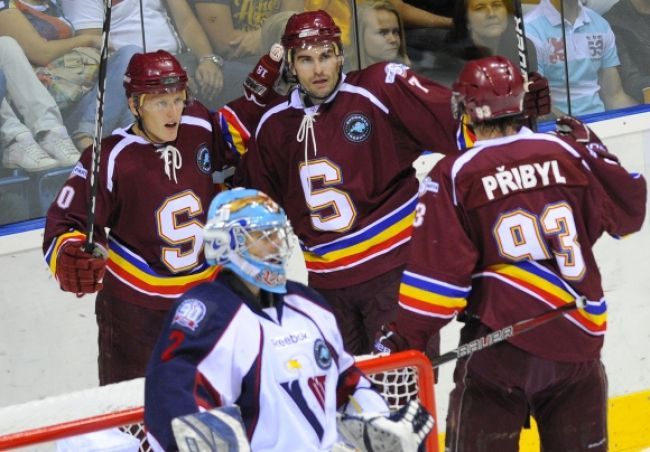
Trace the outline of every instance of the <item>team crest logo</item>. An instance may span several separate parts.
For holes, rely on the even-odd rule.
[[[314,346],[314,350],[315,360],[318,366],[322,369],[328,369],[332,364],[332,356],[330,351],[328,347],[323,340],[319,338],[315,341]]]
[[[201,172],[209,175],[212,171],[212,164],[209,150],[205,145],[201,145],[198,150],[196,156],[196,161],[197,165]]]
[[[371,124],[368,118],[362,114],[354,113],[346,117],[343,124],[343,129],[344,135],[351,143],[360,143],[368,139],[372,129]]]
[[[206,308],[204,303],[197,299],[187,299],[182,302],[175,313],[172,321],[172,325],[178,325],[188,329],[191,331],[196,331],[206,314]]]

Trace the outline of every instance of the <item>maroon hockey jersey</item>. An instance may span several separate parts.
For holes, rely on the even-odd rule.
[[[583,361],[599,356],[606,327],[607,307],[592,247],[604,231],[616,236],[639,231],[645,215],[646,183],[642,176],[626,172],[601,144],[586,146],[549,134],[537,134],[524,127],[517,135],[481,141],[460,156],[441,160],[422,183],[411,248],[411,257],[400,288],[400,310],[398,328],[415,348],[423,348],[427,339],[457,314],[476,319],[495,330],[571,302],[578,296],[587,297],[587,306],[511,339],[511,343],[539,357],[561,361]]]
[[[412,163],[425,150],[446,153],[457,153],[455,121],[451,117],[450,92],[447,88],[416,75],[405,66],[392,63],[381,63],[344,76],[334,93],[320,105],[305,107],[297,88],[289,96],[269,107],[262,117],[241,166],[243,184],[266,192],[283,206],[302,245],[311,287],[333,289],[363,282],[403,265],[407,256],[405,245],[410,238],[418,185]]]
[[[219,189],[213,180],[214,172],[233,162],[221,135],[216,115],[210,113],[197,101],[184,109],[176,142],[163,146],[157,146],[125,129],[119,129],[102,141],[96,212],[96,241],[107,248],[109,255],[103,291],[111,297],[155,309],[167,310],[175,299],[191,287],[212,278],[218,269],[205,265],[202,249],[202,228],[205,223],[209,204]],[[84,151],[79,161],[47,212],[43,249],[47,263],[56,275],[56,253],[67,240],[85,240],[92,153],[90,148]]]

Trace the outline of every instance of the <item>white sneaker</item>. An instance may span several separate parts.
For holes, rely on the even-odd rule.
[[[59,162],[49,156],[37,143],[29,133],[23,133],[18,135],[13,143],[6,147],[3,151],[2,163],[4,167],[11,169],[21,168],[29,172],[48,170],[59,166]]]
[[[63,128],[51,130],[45,134],[43,138],[39,142],[40,146],[51,156],[58,161],[60,166],[71,166],[77,163],[80,156],[79,152],[67,133]]]

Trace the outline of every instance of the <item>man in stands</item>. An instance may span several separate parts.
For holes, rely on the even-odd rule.
[[[94,199],[95,252],[85,249],[93,154],[91,148],[86,149],[49,209],[47,215],[43,248],[46,260],[62,289],[79,295],[97,292],[96,313],[99,330],[99,380],[102,385],[143,376],[153,346],[162,329],[163,321],[174,300],[190,287],[214,277],[217,268],[205,265],[202,250],[202,231],[209,202],[218,191],[213,179],[216,170],[227,165],[227,148],[223,140],[217,117],[198,102],[188,100],[186,72],[171,54],[161,50],[153,53],[135,54],[130,61],[124,79],[127,100],[136,122],[126,129],[118,129],[101,143],[97,190]]]
[[[600,357],[606,325],[607,307],[592,247],[604,231],[616,237],[638,231],[645,217],[646,183],[642,176],[628,173],[588,127],[570,116],[558,119],[558,134],[538,134],[522,126],[525,85],[519,71],[508,59],[495,56],[467,62],[453,87],[453,113],[468,116],[478,141],[462,155],[443,158],[423,181],[409,262],[402,278],[397,323],[379,339],[377,349],[424,348],[427,341],[455,316],[465,324],[460,335],[463,344],[520,321],[571,303],[579,297],[585,297],[587,306],[457,361],[446,426],[446,448],[451,451],[495,450],[517,451],[520,433],[530,414],[536,418],[543,450],[607,450],[607,381]]]

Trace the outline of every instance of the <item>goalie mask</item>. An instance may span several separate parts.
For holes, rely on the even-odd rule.
[[[477,123],[495,119],[520,115],[524,112],[523,104],[525,93],[525,82],[521,73],[508,59],[500,56],[492,56],[467,62],[463,68],[452,88],[452,110],[454,117],[458,120],[465,111],[470,117],[473,123]]]
[[[208,220],[204,230],[204,251],[207,262],[211,265],[220,265],[231,270],[246,281],[262,289],[277,293],[286,293],[286,271],[285,267],[290,255],[290,236],[292,231],[285,213],[273,200],[259,190],[237,188],[219,194],[212,200],[208,213]]]

